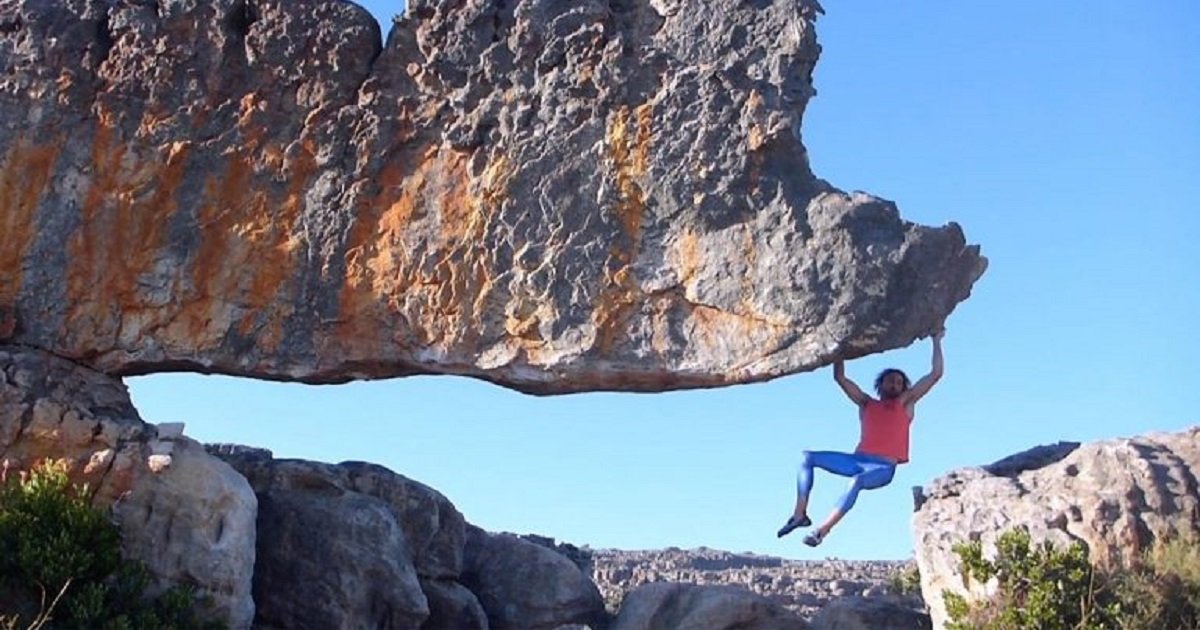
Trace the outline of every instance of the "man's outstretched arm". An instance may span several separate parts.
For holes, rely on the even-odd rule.
[[[904,402],[909,405],[916,403],[920,398],[924,396],[943,375],[944,366],[941,340],[944,334],[944,328],[934,333],[931,338],[933,345],[931,372],[917,381],[904,395]]]
[[[850,399],[857,405],[862,406],[866,404],[870,401],[870,397],[866,394],[851,380],[845,376],[844,367],[844,363],[841,359],[834,363],[834,376],[835,380]]]

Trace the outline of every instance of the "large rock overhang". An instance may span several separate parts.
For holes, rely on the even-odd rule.
[[[0,341],[37,347],[117,376],[184,370],[316,383],[434,373],[469,375],[532,394],[601,390],[654,391],[760,381],[906,345],[939,327],[987,265],[956,224],[931,229],[904,221],[893,203],[863,193],[845,194],[812,174],[799,132],[819,51],[812,0],[711,3],[698,0],[413,0],[382,44],[379,25],[357,4],[330,0],[178,0],[115,4],[101,0],[25,0],[0,4]]]

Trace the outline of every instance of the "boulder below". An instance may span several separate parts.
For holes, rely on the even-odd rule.
[[[207,613],[236,629],[248,628],[255,612],[250,589],[255,560],[257,499],[246,480],[221,460],[207,454],[201,445],[181,435],[179,426],[145,424],[131,404],[126,388],[119,380],[34,349],[0,345],[0,467],[11,475],[49,459],[67,461],[74,482],[88,485],[95,507],[111,508],[121,532],[123,556],[144,563],[157,586],[191,585],[211,603]]]
[[[1064,545],[1077,541],[1084,543],[1094,564],[1114,567],[1124,565],[1152,547],[1156,540],[1200,533],[1200,426],[1176,433],[1153,433],[1131,438],[1107,440],[1080,445],[1069,443],[1040,447],[984,467],[957,470],[939,478],[917,493],[917,507],[912,523],[922,589],[936,628],[947,621],[942,593],[945,589],[971,597],[978,594],[964,588],[957,556],[951,551],[954,543],[981,540],[987,553],[993,553],[995,540],[1006,531],[1020,526],[1028,530],[1035,541],[1047,540]]]

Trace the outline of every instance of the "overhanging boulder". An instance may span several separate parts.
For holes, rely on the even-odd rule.
[[[336,0],[172,0],[154,3],[42,0],[0,5],[0,340],[34,346],[116,376],[185,369],[315,383],[437,372],[470,375],[535,394],[602,389],[659,390],[758,381],[908,344],[938,327],[984,271],[986,263],[955,224],[930,229],[903,221],[893,203],[862,193],[845,194],[812,174],[799,132],[819,51],[813,26],[819,7],[811,0],[711,3],[698,0],[413,1],[382,44],[378,24],[358,5]]]

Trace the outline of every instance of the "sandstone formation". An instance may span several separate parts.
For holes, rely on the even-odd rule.
[[[743,588],[734,586],[704,586],[692,584],[659,582],[642,586],[633,591],[625,600],[611,630],[803,630],[809,627],[803,620],[766,599]]]
[[[315,383],[438,372],[471,375],[533,393],[603,389],[656,390],[758,381],[908,344],[939,326],[984,270],[985,262],[955,224],[930,229],[903,221],[893,203],[861,193],[845,194],[812,174],[799,132],[818,54],[815,0],[710,3],[699,0],[413,0],[382,43],[379,25],[361,7],[342,0],[171,0],[115,3],[102,0],[22,0],[0,3],[0,339],[37,347],[116,376],[182,369]]]
[[[902,598],[874,597],[846,597],[831,602],[820,610],[812,620],[813,630],[930,630],[932,626],[929,615],[922,610],[916,610]]]
[[[605,617],[603,602],[594,584],[571,560],[555,551],[509,534],[490,534],[469,525],[446,498],[431,488],[375,465],[358,462],[337,464],[273,459],[267,450],[216,444],[209,447],[247,477],[258,496],[258,560],[254,574],[254,596],[258,612],[255,624],[265,628],[343,627],[367,628],[550,629],[572,623],[600,623]]]
[[[994,553],[994,541],[1004,532],[1018,526],[1026,528],[1035,541],[1047,540],[1064,545],[1078,540],[1086,545],[1093,563],[1103,566],[1120,566],[1130,562],[1159,539],[1200,533],[1200,426],[1176,434],[1155,433],[1128,439],[1115,439],[1082,445],[1067,443],[1034,449],[985,467],[960,469],[938,479],[918,494],[918,508],[913,518],[914,540],[924,596],[936,627],[946,622],[942,593],[945,588],[969,597],[977,594],[964,588],[953,543],[977,539],[984,543],[985,553]]]
[[[468,620],[484,616],[477,600],[458,583],[463,567],[466,521],[446,498],[430,488],[378,466],[350,461],[339,465],[297,460],[276,460],[265,450],[217,445],[209,448],[246,476],[259,499],[258,528],[258,560],[254,573],[254,595],[258,610],[256,625],[272,628],[330,627],[418,628],[429,619]]]
[[[567,624],[579,624],[600,627],[606,620],[604,604],[596,585],[568,558],[544,546],[527,541],[511,534],[493,534],[469,525],[466,550],[467,560],[462,582],[479,598],[493,630],[551,630]]]
[[[232,628],[247,628],[254,614],[250,583],[255,560],[255,497],[245,479],[222,462],[206,454],[202,446],[180,435],[174,426],[163,431],[142,422],[131,404],[125,387],[112,378],[36,350],[0,345],[0,469],[11,475],[47,459],[66,460],[72,467],[74,481],[88,484],[94,506],[111,507],[122,534],[123,555],[145,564],[159,585],[190,584],[210,599],[213,608],[205,613],[228,622]]]

